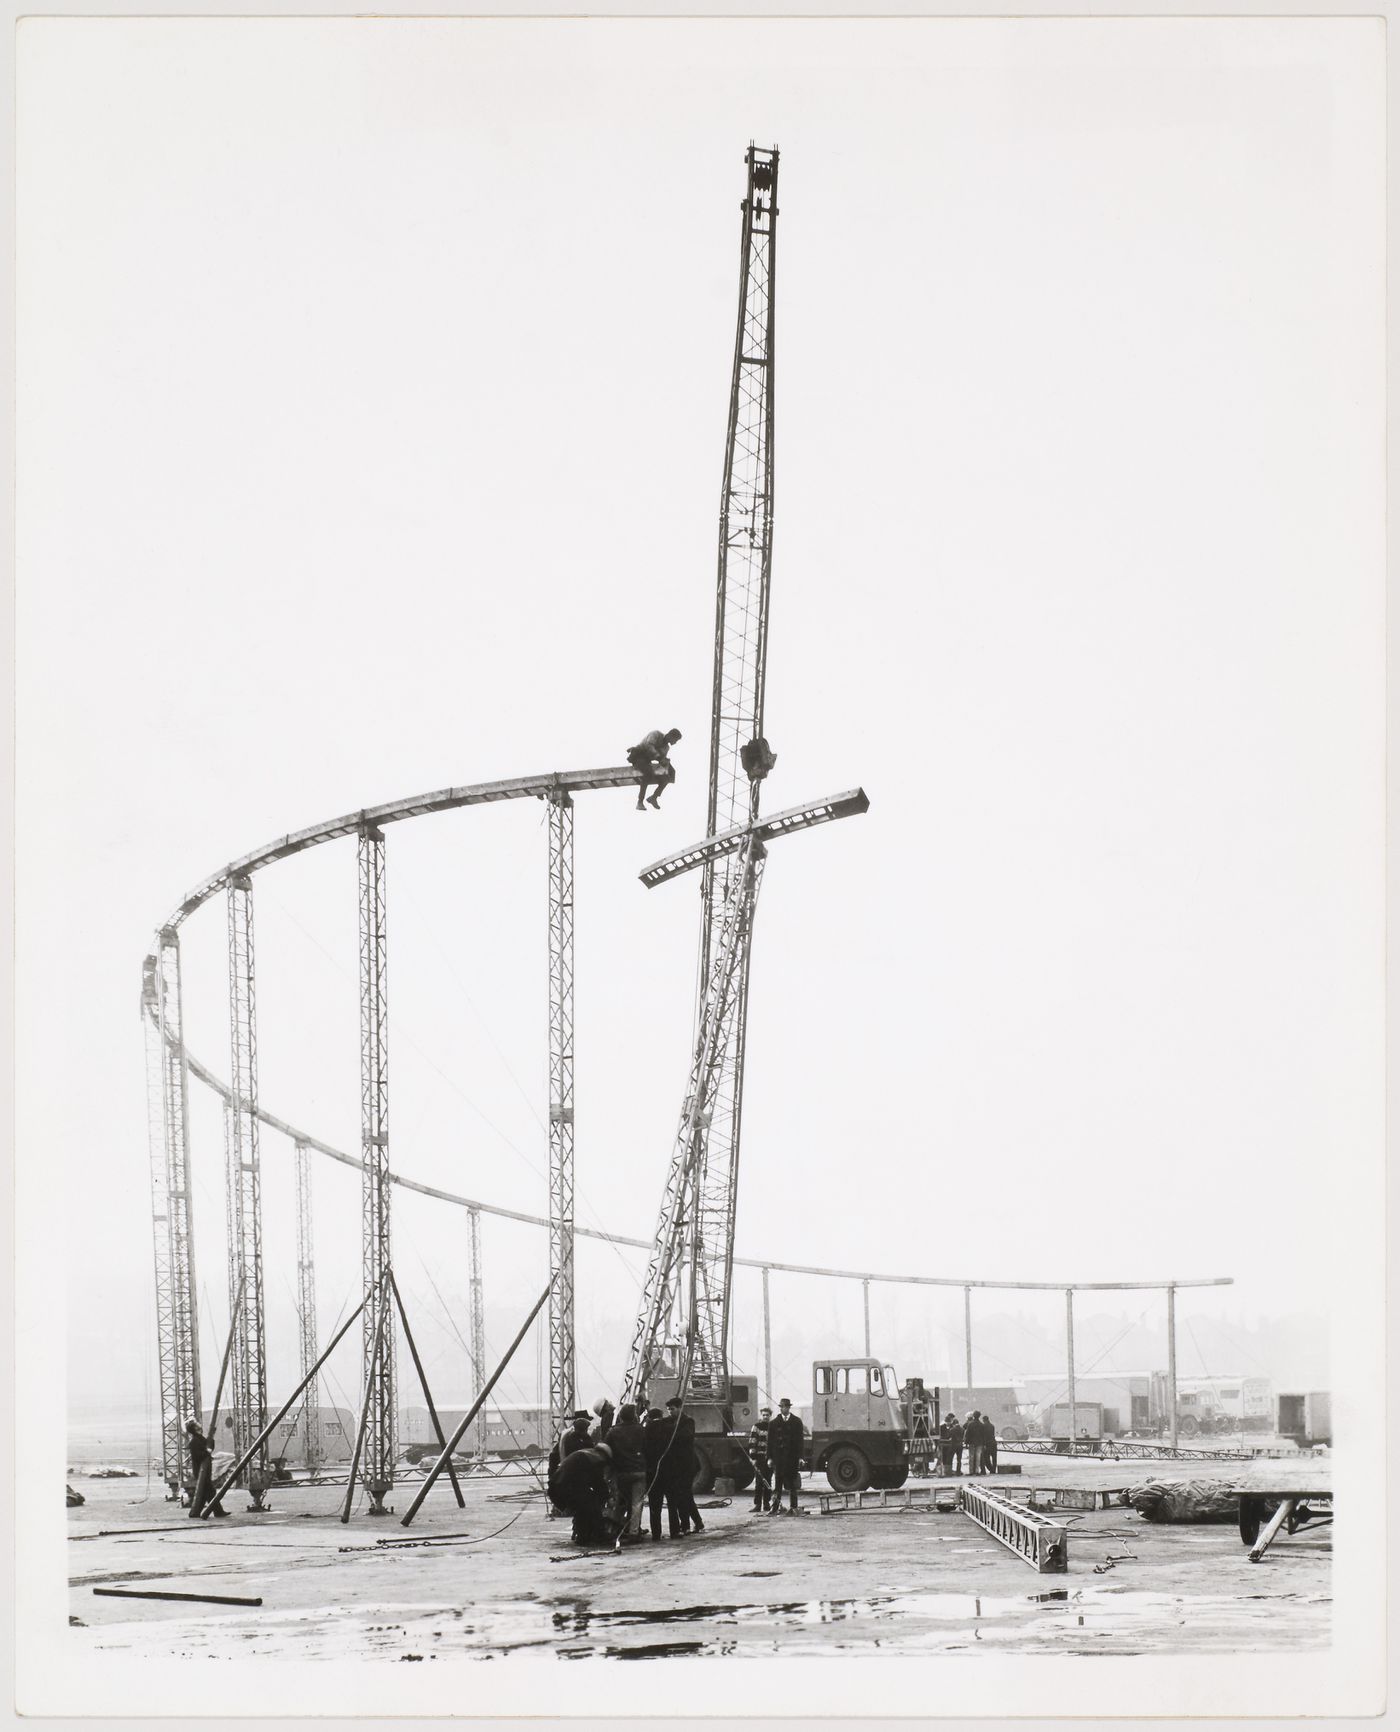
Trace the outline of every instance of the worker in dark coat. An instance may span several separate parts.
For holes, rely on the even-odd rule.
[[[664,1416],[659,1408],[649,1409],[643,1428],[644,1452],[647,1474],[647,1498],[651,1537],[659,1543],[661,1537],[661,1517],[663,1502],[666,1510],[669,1538],[679,1537],[680,1519],[677,1500],[673,1492],[668,1455],[674,1440],[674,1420]]]
[[[769,1509],[770,1516],[779,1512],[782,1491],[787,1490],[789,1501],[788,1514],[797,1513],[800,1484],[800,1465],[805,1431],[800,1417],[792,1412],[790,1398],[782,1398],[779,1403],[779,1414],[770,1422],[768,1436],[768,1459],[772,1488],[772,1502]]]
[[[680,1523],[680,1535],[704,1532],[704,1525],[694,1499],[694,1483],[699,1465],[695,1442],[694,1420],[683,1411],[683,1404],[677,1396],[667,1401],[667,1409],[674,1423],[674,1440],[668,1455],[670,1466],[667,1476],[668,1496],[674,1498]]]
[[[188,1513],[191,1518],[199,1518],[210,1505],[213,1481],[213,1448],[211,1440],[203,1434],[197,1421],[191,1417],[186,1426],[186,1440],[190,1455],[192,1474],[194,1483]],[[229,1513],[218,1500],[212,1503],[211,1514],[224,1518]]]
[[[622,1538],[624,1544],[635,1544],[641,1540],[641,1513],[646,1500],[647,1474],[644,1430],[638,1419],[636,1407],[629,1403],[622,1407],[608,1434],[608,1441],[612,1454],[612,1463],[617,1482],[620,1509],[625,1519],[625,1528]]]
[[[967,1419],[964,1428],[964,1440],[968,1455],[968,1471],[970,1476],[978,1476],[982,1471],[982,1458],[983,1442],[982,1419],[980,1410],[972,1410]]]
[[[559,1467],[563,1459],[575,1449],[588,1446],[589,1438],[589,1429],[592,1416],[587,1411],[579,1410],[574,1413],[571,1426],[557,1437],[548,1458],[547,1481],[547,1490],[552,1495]]]
[[[951,1415],[945,1415],[940,1423],[937,1434],[938,1460],[938,1471],[941,1476],[948,1476],[952,1470],[952,1444],[951,1440],[952,1420]]]
[[[954,1475],[962,1475],[962,1455],[965,1439],[964,1429],[954,1413],[950,1417],[948,1440],[949,1444],[949,1471]]]
[[[584,1545],[609,1544],[613,1537],[604,1513],[611,1491],[609,1480],[611,1450],[605,1442],[575,1450],[560,1463],[551,1497],[556,1509],[573,1517],[573,1543]]]
[[[997,1457],[998,1443],[995,1426],[989,1415],[983,1415],[983,1455],[982,1459],[983,1471],[988,1474],[995,1475],[997,1471]]]
[[[627,751],[628,764],[641,773],[637,809],[642,811],[646,803],[659,810],[660,795],[675,779],[676,773],[669,757],[669,748],[683,737],[679,729],[673,728],[664,733],[654,730],[645,735],[643,739]],[[648,799],[645,789],[655,783],[655,791]]]

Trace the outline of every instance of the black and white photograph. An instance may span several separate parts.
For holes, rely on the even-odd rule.
[[[1372,1715],[1384,1705],[1385,20],[1359,17],[27,17],[17,26],[16,1155],[19,1710],[39,1715]]]

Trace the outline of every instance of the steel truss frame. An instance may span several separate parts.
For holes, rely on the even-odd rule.
[[[323,1458],[319,1404],[318,1349],[314,1255],[314,1221],[309,1151],[304,1141],[295,1143],[295,1180],[297,1211],[297,1293],[301,1374],[305,1383],[304,1410],[306,1467],[314,1474]]]
[[[726,1068],[742,1017],[745,973],[756,903],[766,858],[766,847],[754,836],[737,855],[738,866],[700,1016],[694,1055],[624,1382],[629,1401],[644,1397],[651,1374],[661,1366],[667,1330],[683,1300],[689,1312],[679,1325],[683,1348],[678,1366],[682,1399],[692,1389],[723,1399],[728,1374],[723,1344],[729,1304],[727,1248],[731,1250],[732,1198],[729,1186],[732,1097],[722,1096]]]
[[[230,1012],[230,1091],[225,1117],[229,1295],[232,1329],[229,1381],[234,1453],[241,1456],[265,1428],[267,1413],[267,1379],[263,1294],[254,935],[252,888],[248,877],[235,877],[229,881],[227,896]],[[239,1483],[246,1485],[255,1507],[261,1509],[268,1478],[266,1443],[248,1461]]]
[[[193,1227],[193,1203],[188,1138],[188,1063],[183,1040],[182,983],[178,934],[167,927],[158,934],[156,951],[146,959],[144,980],[152,1214],[155,1267],[163,1477],[172,1497],[192,1478],[184,1448],[184,1422],[202,1416]]]
[[[548,1314],[550,1412],[556,1422],[565,1421],[575,1408],[576,1382],[574,1249],[574,806],[568,791],[561,787],[548,795],[549,867],[549,1266],[551,1280]]]
[[[384,1498],[393,1485],[396,1448],[395,1371],[395,1330],[390,1299],[391,1254],[387,1050],[387,951],[385,841],[382,829],[367,823],[358,831],[362,1149],[363,1168],[362,1209],[363,1282],[366,1301],[363,1317],[364,1446],[359,1469],[373,1515],[385,1514]]]

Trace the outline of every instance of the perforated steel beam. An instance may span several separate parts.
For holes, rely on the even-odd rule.
[[[254,936],[252,892],[248,878],[231,879],[227,891],[230,1012],[230,1090],[226,1115],[226,1181],[230,1313],[234,1320],[229,1372],[229,1414],[233,1422],[233,1450],[240,1456],[262,1432],[267,1418],[267,1385],[263,1295]],[[256,1508],[262,1508],[268,1477],[266,1443],[251,1456],[239,1483],[246,1485]]]
[[[188,1065],[183,1042],[181,973],[178,936],[172,929],[163,929],[145,968],[147,1072],[163,1477],[172,1497],[192,1478],[183,1444],[185,1420],[200,1417],[201,1399],[193,1228],[193,1206],[188,1139]]]
[[[783,836],[868,811],[870,802],[863,789],[857,788],[784,810],[772,816],[707,839],[651,864],[638,875],[642,883],[649,889],[697,868],[704,868],[737,852],[751,834],[766,844]]]
[[[574,1268],[574,1112],[573,1033],[574,922],[574,806],[568,791],[561,788],[548,795],[549,864],[549,1242],[551,1287],[548,1311],[550,1413],[558,1423],[575,1410],[576,1391]]]
[[[385,848],[383,832],[374,825],[364,825],[358,835],[360,942],[362,1223],[363,1286],[367,1301],[363,1317],[364,1446],[358,1467],[373,1516],[387,1513],[383,1499],[392,1488],[396,1450],[395,1337],[389,1282],[391,1267],[387,1023],[387,946]]]
[[[314,1224],[309,1152],[304,1142],[295,1144],[295,1171],[297,1210],[297,1288],[301,1376],[305,1383],[304,1416],[307,1468],[313,1472],[320,1466],[323,1451],[320,1425],[318,1359],[314,1254]]]

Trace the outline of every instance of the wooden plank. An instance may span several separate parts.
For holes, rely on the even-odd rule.
[[[166,1601],[173,1601],[258,1607],[263,1604],[261,1597],[246,1597],[150,1590],[137,1590],[96,1587],[91,1591],[97,1596]]]

